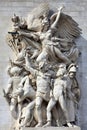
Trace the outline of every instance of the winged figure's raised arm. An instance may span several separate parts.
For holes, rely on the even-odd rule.
[[[58,13],[54,13],[51,17],[50,19],[51,23],[51,26],[55,27],[56,25],[56,36],[61,38],[65,38],[73,40],[78,37],[80,36],[81,32],[81,30],[75,20],[72,20],[74,19],[70,16],[63,13],[61,13],[61,7],[58,15]]]

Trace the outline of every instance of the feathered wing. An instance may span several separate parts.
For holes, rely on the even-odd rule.
[[[28,29],[35,31],[39,31],[40,30],[42,25],[40,17],[44,15],[42,14],[46,14],[48,17],[49,11],[49,5],[46,3],[44,3],[40,5],[34,9],[30,12],[27,18],[27,21]]]
[[[57,24],[57,29],[58,29],[56,34],[57,36],[57,37],[70,39],[74,40],[75,38],[79,37],[81,33],[81,29],[79,28],[77,23],[72,19],[72,17],[65,14],[61,13],[60,18]],[[51,20],[51,24],[55,21],[57,14],[58,13],[56,13],[52,15],[50,19]]]

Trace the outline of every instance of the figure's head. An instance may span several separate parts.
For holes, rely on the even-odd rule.
[[[73,62],[68,68],[69,76],[70,78],[74,78],[76,75],[77,67]]]
[[[16,76],[20,75],[21,71],[22,73],[22,68],[20,68],[16,66],[12,67],[11,67],[9,71],[10,75],[12,76]]]
[[[61,64],[60,63],[59,68],[56,75],[58,77],[63,77],[66,72],[66,65],[65,64]]]
[[[41,17],[42,21],[42,32],[46,32],[48,29],[50,25],[49,18],[48,19],[48,14],[44,13]]]

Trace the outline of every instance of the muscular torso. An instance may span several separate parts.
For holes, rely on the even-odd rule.
[[[54,83],[54,87],[53,94],[55,97],[56,95],[59,96],[62,94],[63,94],[64,90],[64,88],[65,90],[67,86],[67,82],[66,79],[59,79],[57,78]]]
[[[19,76],[16,76],[12,77],[11,81],[12,79],[12,85],[13,93],[17,90],[19,86],[18,86],[22,78]]]
[[[36,80],[37,87],[37,91],[44,93],[45,93],[50,91],[50,85],[51,79],[49,74],[48,73],[44,73],[44,74],[39,72],[37,76],[37,82]]]

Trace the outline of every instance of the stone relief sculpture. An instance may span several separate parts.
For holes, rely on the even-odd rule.
[[[18,17],[15,13],[12,19],[12,30],[9,31],[7,37],[7,42],[13,52],[15,56],[9,61],[10,63],[8,68],[8,72],[10,79],[6,90],[3,90],[6,99],[9,105],[12,117],[15,119],[16,123],[15,129],[21,129],[26,126],[33,127],[37,127],[58,126],[58,127],[63,126],[74,127],[76,124],[76,110],[78,106],[80,98],[80,91],[77,79],[76,78],[77,68],[77,64],[78,64],[77,60],[80,54],[80,52],[76,45],[75,40],[79,37],[81,33],[81,29],[79,28],[77,23],[69,16],[61,12],[64,7],[60,7],[56,13],[50,9],[48,4],[41,4],[40,6],[32,10],[28,15],[26,19]]]

